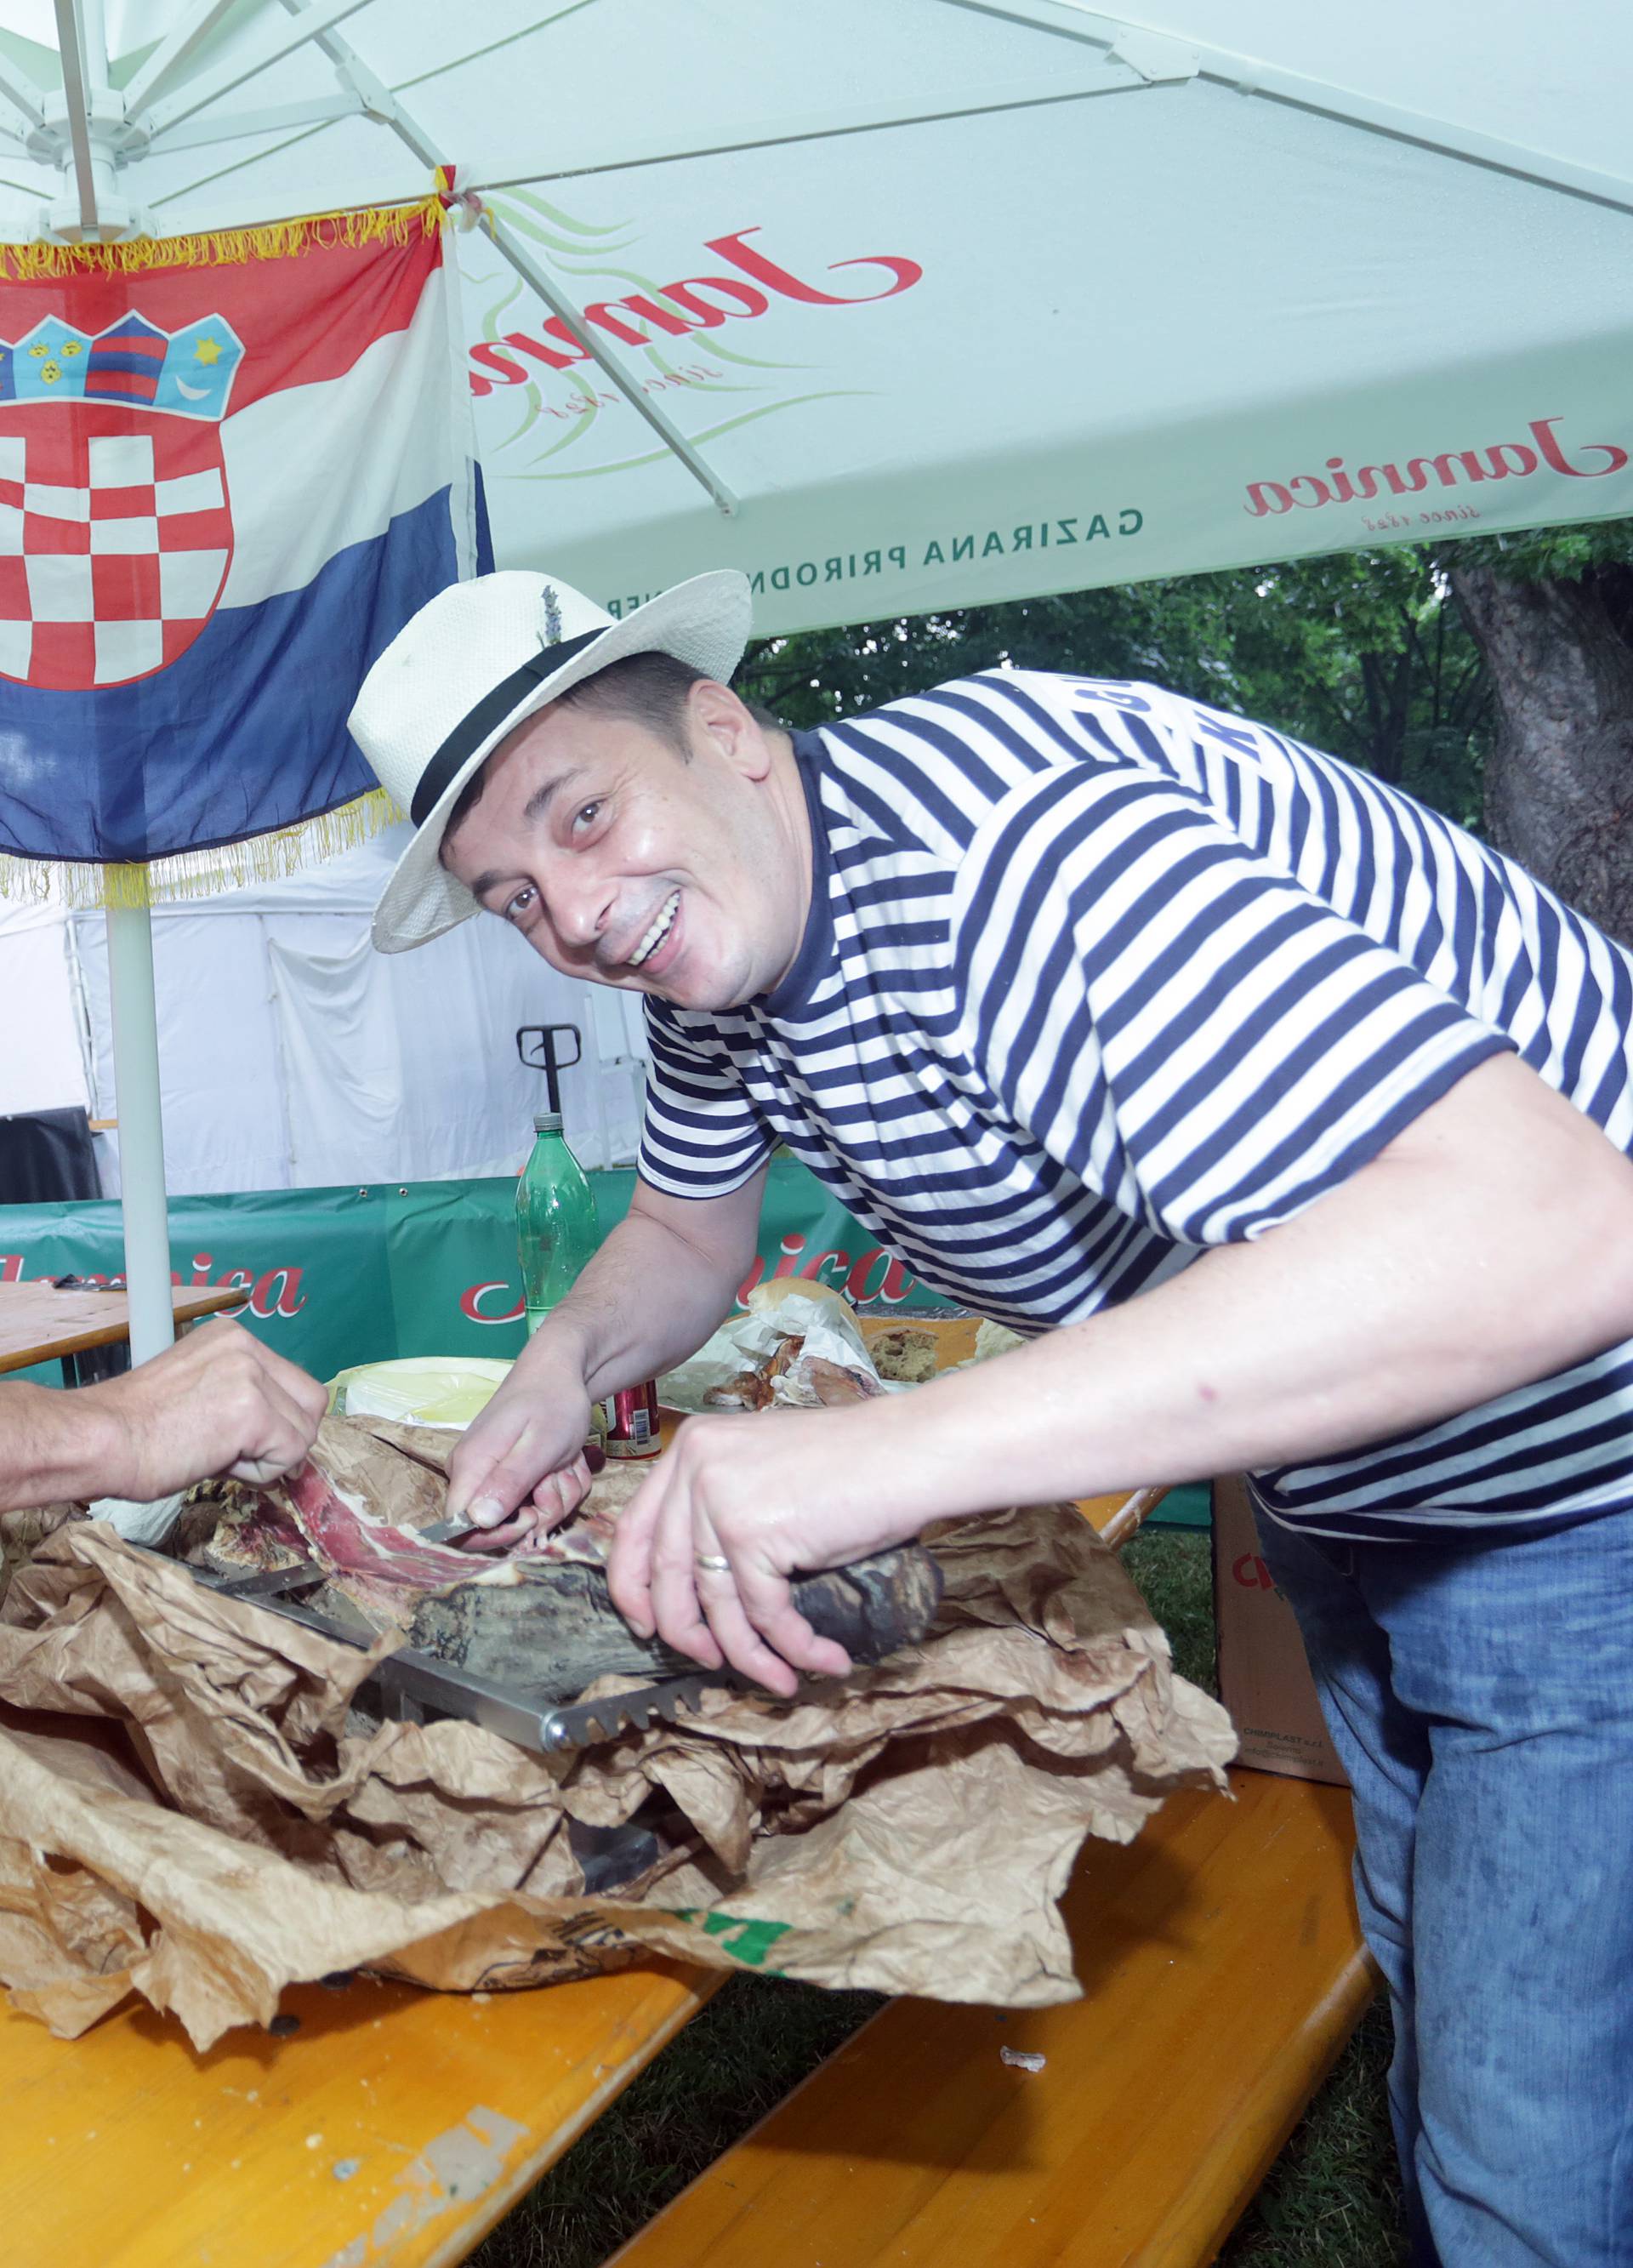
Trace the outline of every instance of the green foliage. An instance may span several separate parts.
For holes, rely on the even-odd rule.
[[[1462,539],[1446,548],[1442,563],[1448,571],[1467,564],[1484,565],[1516,580],[1549,579],[1578,580],[1599,569],[1624,567],[1633,563],[1633,520],[1620,519]]]
[[[1147,1528],[1130,1539],[1121,1553],[1122,1564],[1169,1638],[1177,1674],[1217,1697],[1217,1648],[1211,1568],[1211,1531]]]
[[[1401,549],[1066,594],[764,642],[751,651],[743,689],[792,725],[809,725],[857,713],[959,675],[997,665],[1149,681],[1266,723],[1398,781],[1464,821],[1475,818],[1490,709],[1480,659],[1429,554]]]

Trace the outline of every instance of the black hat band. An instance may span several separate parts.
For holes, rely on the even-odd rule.
[[[561,669],[570,659],[605,634],[610,624],[543,648],[489,690],[448,733],[427,763],[411,798],[410,816],[416,827],[423,826],[469,755],[499,727],[535,687]]]

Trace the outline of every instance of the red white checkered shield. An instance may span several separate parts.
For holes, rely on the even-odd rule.
[[[220,599],[232,552],[233,534],[218,423],[137,411],[125,404],[78,402],[0,404],[0,675],[36,688],[79,690],[126,683],[163,669],[196,640]]]

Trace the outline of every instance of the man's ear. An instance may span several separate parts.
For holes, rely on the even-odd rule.
[[[693,731],[745,780],[758,781],[769,777],[773,761],[769,741],[742,701],[725,685],[705,679],[688,688],[688,711]]]

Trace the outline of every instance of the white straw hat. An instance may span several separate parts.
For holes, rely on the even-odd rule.
[[[576,684],[627,655],[665,652],[720,682],[727,681],[741,658],[752,622],[748,580],[732,570],[695,576],[617,620],[570,586],[533,571],[500,571],[447,587],[419,610],[371,667],[349,718],[349,728],[379,780],[417,827],[375,910],[371,935],[377,950],[395,953],[428,941],[481,910],[477,901],[438,861],[444,830],[459,795],[490,753],[519,724]]]

